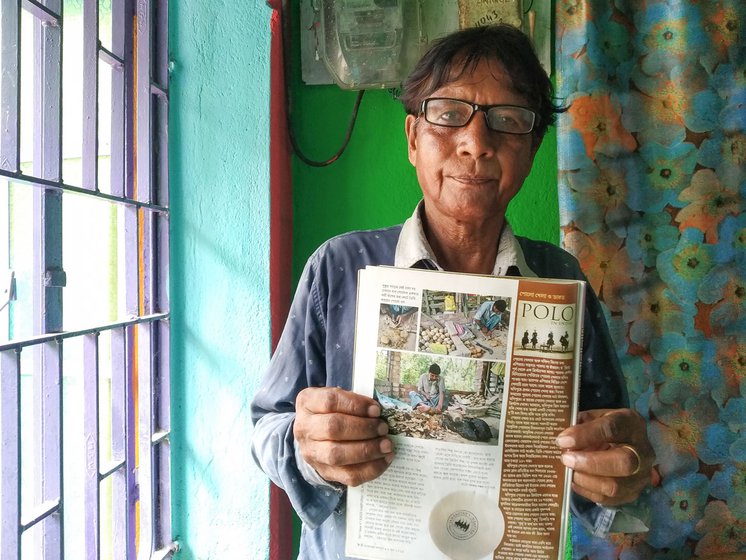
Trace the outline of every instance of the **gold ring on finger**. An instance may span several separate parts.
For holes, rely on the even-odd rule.
[[[633,476],[639,473],[642,465],[642,460],[637,450],[632,446],[628,444],[622,444],[618,446],[629,450],[633,453],[637,460],[637,465],[633,472],[632,472],[630,476]]]

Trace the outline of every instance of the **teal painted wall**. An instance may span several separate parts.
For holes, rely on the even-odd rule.
[[[250,453],[251,424],[248,406],[270,354],[269,283],[269,10],[263,2],[208,2],[170,2],[170,46],[173,65],[170,87],[171,271],[172,345],[172,476],[173,532],[183,547],[177,558],[205,560],[235,558],[257,559],[268,558],[269,523],[267,478],[254,466]]]

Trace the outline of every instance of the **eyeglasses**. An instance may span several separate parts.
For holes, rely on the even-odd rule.
[[[462,100],[449,98],[429,98],[422,101],[419,115],[424,115],[426,121],[434,125],[450,127],[462,127],[468,124],[477,110],[485,113],[487,126],[494,131],[512,134],[529,134],[538,122],[538,115],[533,111],[524,107],[509,105],[482,105]]]

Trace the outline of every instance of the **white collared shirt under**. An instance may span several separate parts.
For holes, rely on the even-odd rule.
[[[423,260],[430,261],[438,270],[442,270],[425,235],[420,212],[424,210],[424,201],[420,201],[413,213],[403,224],[396,249],[394,266],[408,268]],[[512,231],[510,225],[506,220],[498,242],[498,250],[492,274],[496,276],[505,276],[510,266],[515,266],[520,270],[521,276],[530,277],[537,277],[537,275],[527,264],[521,247]]]

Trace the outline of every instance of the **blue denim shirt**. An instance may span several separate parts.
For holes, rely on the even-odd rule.
[[[309,258],[299,282],[281,338],[251,408],[253,423],[252,451],[256,462],[275,484],[284,489],[303,524],[299,558],[303,560],[344,560],[345,518],[344,488],[325,482],[301,457],[293,437],[296,395],[304,388],[329,386],[350,389],[356,304],[357,272],[368,265],[389,265],[439,269],[423,231],[418,207],[413,216],[402,225],[378,230],[347,233],[327,241]],[[598,298],[588,289],[584,326],[580,410],[627,407],[626,389]],[[585,279],[575,258],[555,245],[514,236],[507,222],[499,241],[498,254],[493,273],[502,276],[535,276],[553,278]],[[606,535],[614,519],[614,511],[600,507],[575,495],[570,508],[595,535]]]

